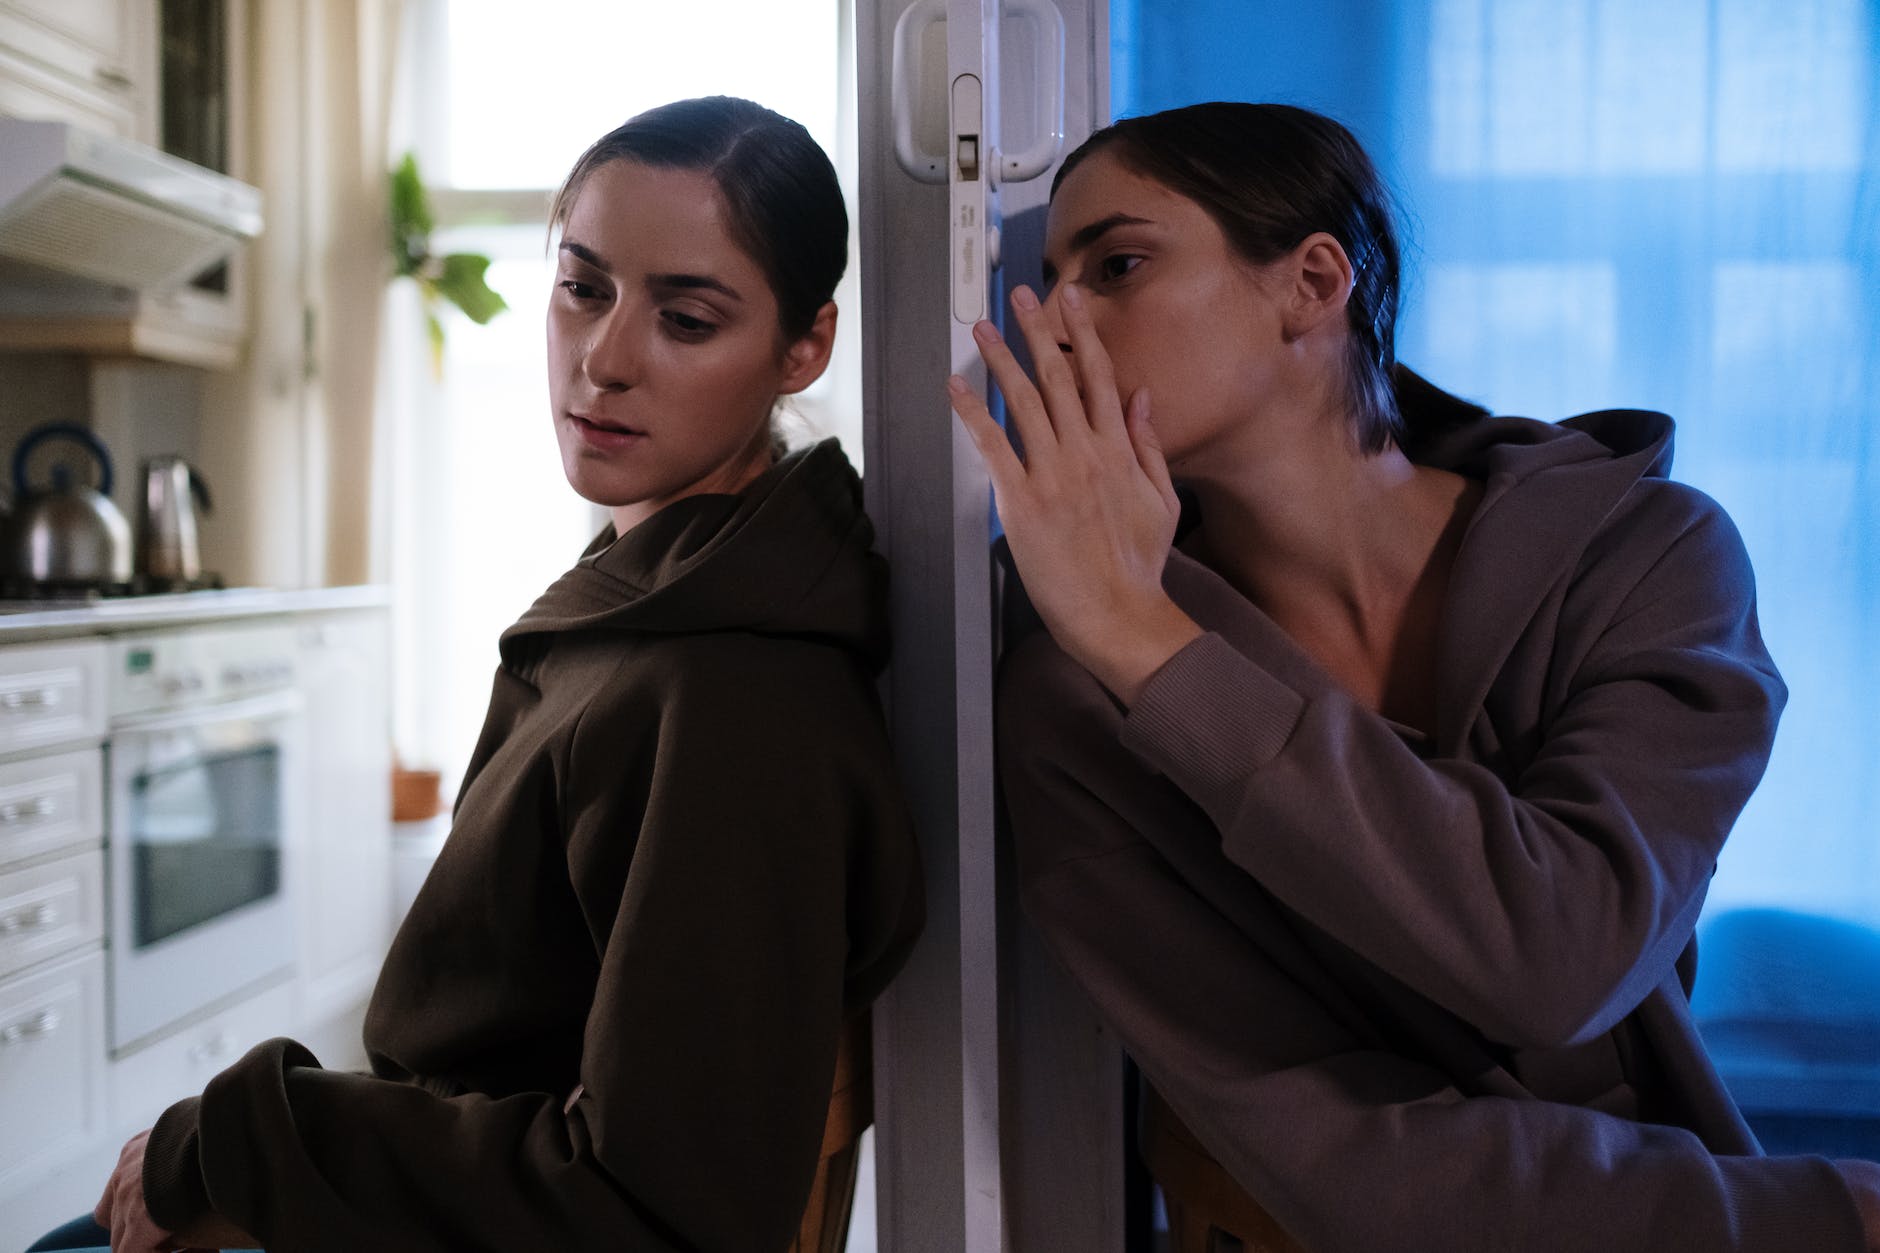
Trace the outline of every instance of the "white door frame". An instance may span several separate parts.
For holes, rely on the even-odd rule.
[[[897,162],[891,100],[895,23],[916,0],[857,0],[856,22],[866,502],[892,569],[894,658],[885,690],[898,759],[922,844],[927,896],[927,928],[905,971],[875,1008],[877,1233],[881,1253],[1120,1253],[1122,1238],[1120,1052],[1018,916],[995,822],[992,729],[995,600],[985,471],[945,402],[944,379],[953,370],[984,386],[967,319],[953,316],[960,188],[915,182]],[[1108,0],[1055,0],[1065,24],[1065,150],[1108,118]],[[992,273],[987,305],[999,309],[1008,283],[1037,284],[1048,176],[997,187],[991,225],[1003,228],[1003,267]],[[998,0],[948,0],[946,83],[968,72],[999,82]],[[979,156],[988,164],[997,132],[1000,91],[987,90]],[[925,107],[945,108],[942,90]]]

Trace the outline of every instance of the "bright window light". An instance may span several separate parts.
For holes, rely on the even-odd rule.
[[[837,150],[838,3],[781,3],[776,0],[698,0],[680,5],[649,0],[559,0],[522,7],[504,0],[453,0],[449,7],[449,145],[444,180],[453,186],[496,189],[556,187],[588,143],[637,112],[672,100],[715,93],[747,97],[798,121],[831,153]]]

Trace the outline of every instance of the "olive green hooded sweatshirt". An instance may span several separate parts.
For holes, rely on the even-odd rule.
[[[785,458],[742,493],[684,498],[616,540],[610,528],[504,635],[488,716],[457,803],[451,836],[394,942],[365,1020],[371,1076],[328,1072],[291,1040],[266,1042],[160,1119],[148,1145],[144,1184],[152,1216],[170,1228],[213,1208],[277,1251],[777,1250],[793,1237],[816,1165],[841,1023],[881,991],[906,956],[923,919],[917,857],[871,680],[887,656],[885,563],[873,552],[858,479],[833,440]]]

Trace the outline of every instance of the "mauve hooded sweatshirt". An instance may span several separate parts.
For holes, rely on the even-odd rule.
[[[461,789],[448,842],[394,941],[366,1017],[372,1076],[327,1072],[296,1042],[268,1041],[160,1118],[148,1145],[144,1178],[150,1213],[172,1229],[211,1207],[279,1253],[782,1250],[794,1236],[816,1166],[842,1022],[878,994],[903,962],[923,919],[918,860],[871,679],[887,657],[885,574],[848,460],[831,440],[783,459],[740,494],[683,498],[615,541],[610,530],[505,633],[486,724]]]
[[[1666,480],[1673,424],[1661,414],[1616,410],[1553,425],[1520,419],[1462,421],[1416,458],[1479,480],[1484,489],[1454,561],[1436,656],[1437,718],[1428,738],[1360,706],[1251,602],[1180,550],[1171,555],[1164,586],[1205,632],[1162,667],[1126,713],[1041,631],[1012,649],[1000,676],[1000,758],[1026,910],[1158,1090],[1235,1179],[1312,1253],[1863,1253],[1858,1215],[1844,1179],[1820,1157],[1764,1158],[1706,1056],[1688,1010],[1694,927],[1723,840],[1762,774],[1786,691],[1758,636],[1751,566],[1728,516],[1698,490]]]

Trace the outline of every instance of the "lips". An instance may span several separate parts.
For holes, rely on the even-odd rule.
[[[629,446],[647,437],[646,432],[622,424],[570,412],[567,417],[584,442],[597,448],[612,449]]]
[[[644,431],[629,426],[623,423],[585,414],[571,412],[568,416],[576,422],[605,431],[626,434],[645,435]]]

